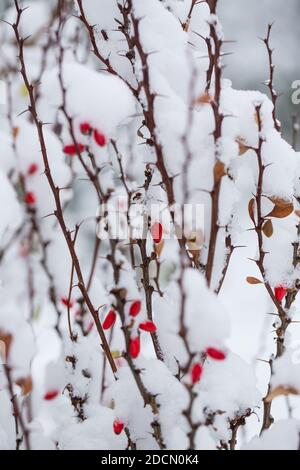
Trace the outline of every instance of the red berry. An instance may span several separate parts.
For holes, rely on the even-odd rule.
[[[19,252],[20,256],[23,257],[29,256],[28,255],[30,251],[30,245],[28,241],[22,241],[20,245]]]
[[[58,390],[51,390],[47,392],[44,396],[44,400],[49,401],[50,401],[54,399],[58,396],[59,392]]]
[[[280,285],[280,286],[275,287],[274,291],[276,299],[280,302],[281,302],[286,295],[287,293],[287,289],[284,287]]]
[[[129,312],[129,315],[133,317],[135,317],[140,313],[141,307],[141,301],[139,300],[132,302]]]
[[[214,348],[213,347],[209,347],[208,349],[207,347],[206,353],[209,357],[216,360],[220,360],[220,361],[225,359],[226,358],[226,354],[222,351]]]
[[[32,175],[36,173],[38,170],[38,165],[36,163],[32,163],[28,168],[27,173],[28,175]]]
[[[24,200],[26,204],[31,205],[35,205],[36,203],[36,197],[34,193],[32,192],[27,192],[25,195],[25,196]]]
[[[202,373],[203,369],[201,364],[199,363],[195,363],[197,364],[194,364],[191,370],[191,379],[193,384],[195,384],[200,381],[200,380]]]
[[[70,298],[70,301],[68,297],[63,297],[62,296],[61,301],[63,304],[64,305],[70,309],[73,307],[74,303]]]
[[[85,146],[84,145],[79,143],[80,144],[74,145],[76,144],[66,145],[64,148],[64,153],[70,156],[74,156],[75,155],[79,152],[81,153],[85,150]]]
[[[138,336],[130,340],[129,350],[130,354],[131,357],[135,359],[136,358],[137,358],[140,352],[140,337]]]
[[[115,419],[113,423],[113,429],[115,434],[118,435],[122,432],[124,428],[124,424],[121,420],[117,419]]]
[[[97,144],[101,147],[105,146],[106,144],[106,137],[101,132],[96,129],[94,131],[94,138]]]
[[[102,326],[104,330],[110,329],[114,324],[116,320],[116,314],[114,310],[110,310],[103,322],[103,324]]]
[[[139,327],[142,330],[151,333],[153,333],[157,331],[157,327],[156,326],[152,321],[148,320],[140,324]]]
[[[152,225],[151,229],[151,233],[154,243],[158,244],[161,242],[163,233],[163,228],[161,223],[157,222],[156,222]]]
[[[89,333],[93,330],[94,326],[94,322],[92,321],[91,321],[88,326],[87,329],[87,333]]]
[[[84,122],[80,124],[80,129],[81,133],[85,135],[89,135],[91,133],[92,129],[91,125],[87,122]]]

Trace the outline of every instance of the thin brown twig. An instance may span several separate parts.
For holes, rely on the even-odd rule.
[[[7,381],[8,390],[13,409],[13,415],[15,420],[16,432],[16,450],[19,450],[23,438],[27,451],[31,449],[30,444],[29,432],[26,426],[21,412],[19,406],[17,397],[14,392],[14,388],[13,381],[11,375],[11,368],[6,364],[4,364],[4,370]],[[19,426],[22,431],[23,437],[22,439],[18,434],[19,432]]]
[[[262,39],[266,47],[268,55],[269,67],[269,78],[266,83],[269,89],[271,98],[273,104],[273,108],[272,115],[275,129],[279,132],[281,132],[281,127],[279,122],[276,117],[277,111],[276,107],[277,105],[278,95],[275,89],[274,82],[274,78],[275,66],[273,62],[273,54],[274,50],[270,47],[270,40],[271,32],[274,24],[269,24],[268,26],[266,38]]]
[[[219,156],[217,148],[220,139],[222,135],[222,126],[224,117],[220,110],[222,71],[221,56],[222,40],[218,35],[215,22],[217,20],[210,20],[210,37],[213,43],[214,47],[211,58],[213,65],[215,76],[215,90],[214,97],[211,104],[213,110],[215,122],[214,139],[215,147],[214,185],[211,194],[211,226],[207,260],[205,273],[208,286],[210,286],[212,281],[214,262],[218,235],[220,226],[218,222],[219,214],[219,202],[222,180],[225,173],[224,164],[219,160]],[[211,10],[211,14],[216,15],[217,1],[218,0],[208,1]]]
[[[196,5],[196,4],[200,3],[199,0],[192,0],[191,3],[186,20],[182,25],[183,30],[187,32],[189,28],[190,23],[191,21],[194,8]]]
[[[157,402],[156,397],[150,394],[145,387],[141,377],[141,370],[137,369],[133,360],[130,354],[130,342],[131,336],[129,327],[126,323],[125,310],[125,304],[126,300],[122,289],[115,288],[110,292],[115,296],[116,302],[115,308],[119,315],[121,321],[123,334],[124,334],[125,350],[124,357],[126,360],[130,369],[145,406],[150,405],[153,415],[153,422],[151,423],[153,430],[153,436],[159,445],[160,449],[164,449],[166,446],[163,438],[161,426],[159,420],[159,406]],[[120,277],[120,272],[122,265],[116,261],[116,254],[117,242],[114,240],[110,240],[111,248],[111,253],[107,255],[107,259],[111,264],[113,269],[115,286],[118,285]]]
[[[100,61],[106,68],[105,70],[113,75],[118,76],[121,80],[125,82],[126,84],[131,90],[133,94],[136,94],[136,91],[132,85],[128,82],[119,74],[117,72],[112,66],[109,59],[107,59],[101,54],[97,44],[97,39],[95,33],[95,27],[90,25],[86,17],[84,9],[82,4],[82,0],[76,0],[77,2],[80,14],[78,18],[83,23],[87,30],[90,38],[91,43],[93,47],[92,52]]]
[[[24,57],[24,46],[25,40],[20,36],[19,27],[23,10],[19,6],[18,0],[15,0],[15,6],[17,14],[16,22],[12,25],[18,46],[19,54],[19,59],[21,68],[20,72],[29,95],[30,104],[28,108],[30,112],[37,130],[39,140],[45,169],[45,174],[54,198],[56,208],[54,212],[59,224],[68,247],[69,252],[74,265],[78,280],[78,285],[86,304],[95,322],[102,346],[114,374],[117,370],[114,360],[112,356],[103,330],[97,312],[94,308],[86,288],[79,261],[72,241],[71,234],[66,225],[64,218],[60,197],[60,188],[56,186],[51,171],[49,163],[43,128],[44,124],[40,120],[38,116],[34,93],[34,87],[30,82],[27,73]]]
[[[255,200],[256,208],[256,220],[253,213],[250,215],[257,235],[259,256],[255,262],[261,274],[264,285],[278,313],[280,324],[276,329],[276,341],[277,349],[275,359],[281,357],[284,351],[284,343],[286,331],[291,322],[286,309],[281,304],[276,298],[272,288],[266,278],[264,263],[264,260],[267,253],[264,251],[263,230],[263,226],[265,222],[265,218],[262,213],[263,184],[264,180],[264,173],[266,169],[263,159],[263,151],[264,139],[262,135],[261,105],[256,105],[256,118],[258,125],[258,146],[255,150],[257,158],[258,168],[258,178],[256,188]],[[269,382],[267,394],[263,400],[264,408],[261,432],[269,428],[273,422],[271,411],[272,402],[266,399],[270,389],[270,382]],[[273,358],[269,360],[271,375],[272,375]]]

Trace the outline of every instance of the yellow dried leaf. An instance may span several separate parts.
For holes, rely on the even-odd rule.
[[[122,353],[118,350],[113,350],[115,351],[111,351],[111,354],[114,359],[118,359],[118,358],[122,357]]]
[[[22,97],[27,97],[29,95],[28,90],[25,84],[22,84],[20,89],[20,93]]]

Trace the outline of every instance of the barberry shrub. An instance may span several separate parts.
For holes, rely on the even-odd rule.
[[[222,59],[227,42],[217,15],[217,0],[93,0],[27,1],[15,0],[4,14],[0,27],[0,72],[6,84],[6,104],[1,108],[0,207],[0,350],[3,364],[0,370],[0,449],[155,449],[299,449],[299,415],[300,367],[297,360],[299,269],[300,166],[297,152],[283,139],[276,111],[277,96],[273,84],[274,67],[269,26],[265,41],[270,67],[270,97],[256,91],[237,91],[227,78]]]

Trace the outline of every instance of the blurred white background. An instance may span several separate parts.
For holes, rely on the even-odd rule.
[[[271,40],[274,50],[274,63],[276,67],[275,78],[275,85],[278,93],[283,95],[278,99],[278,118],[282,121],[284,135],[287,140],[291,141],[291,114],[300,114],[300,105],[296,106],[292,104],[291,99],[292,90],[291,85],[294,80],[300,80],[300,63],[298,53],[300,42],[300,0],[219,0],[218,11],[226,38],[237,42],[226,45],[225,50],[234,54],[225,57],[226,68],[225,75],[232,80],[235,88],[246,89],[258,89],[264,92],[269,90],[262,84],[269,76],[267,51],[259,37],[265,37],[268,23],[274,22]],[[0,0],[0,15],[7,6],[11,4],[13,0]],[[56,0],[46,0],[51,3]],[[298,145],[300,150],[300,135]]]
[[[292,90],[291,85],[293,81],[300,79],[299,47],[300,43],[300,0],[219,0],[219,16],[223,25],[223,29],[227,39],[235,40],[238,42],[226,46],[226,51],[234,53],[225,58],[226,68],[225,75],[232,79],[234,87],[245,89],[258,89],[267,93],[267,88],[262,84],[269,76],[268,63],[268,58],[265,46],[258,37],[265,37],[268,23],[274,22],[271,41],[274,52],[274,63],[276,67],[275,76],[275,84],[277,92],[282,94],[278,101],[278,117],[282,121],[285,137],[290,141],[291,127],[291,114],[300,114],[300,106],[293,105],[291,101]]]

